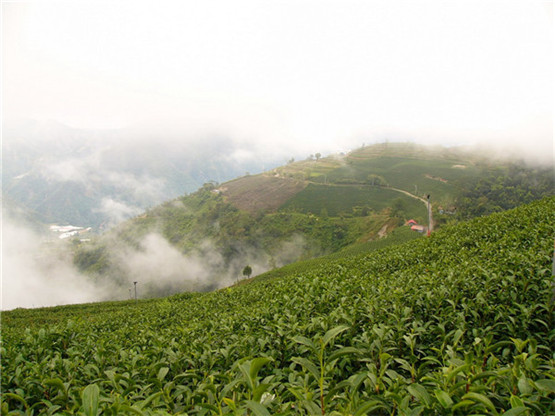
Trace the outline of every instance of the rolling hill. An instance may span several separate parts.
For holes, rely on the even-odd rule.
[[[489,161],[456,149],[432,148],[411,144],[387,143],[360,148],[348,154],[294,162],[258,175],[247,175],[222,184],[209,182],[195,192],[164,203],[120,225],[91,243],[77,244],[75,263],[81,271],[93,276],[98,283],[116,282],[122,289],[120,297],[126,296],[127,289],[136,279],[147,283],[145,296],[161,296],[185,290],[208,290],[229,285],[236,281],[245,265],[251,265],[255,275],[286,264],[336,252],[351,246],[357,247],[384,237],[411,218],[424,227],[428,224],[427,195],[431,195],[433,220],[436,227],[471,216],[479,206],[482,214],[508,208],[553,194],[553,179],[550,170],[532,169],[522,165]],[[132,258],[141,258],[146,265],[139,269],[128,261]],[[460,202],[464,209],[457,209]]]

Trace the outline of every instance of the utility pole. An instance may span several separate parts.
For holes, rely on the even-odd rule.
[[[554,247],[553,258],[552,273],[552,277],[555,278],[555,238],[554,241]]]
[[[427,235],[429,236],[431,235],[432,227],[432,216],[430,200],[430,194],[428,194],[427,197],[428,216],[428,228]]]
[[[555,304],[555,238],[554,241],[554,249],[553,253],[552,272],[552,281],[551,279],[552,290],[551,309],[551,313],[553,310],[553,308]],[[548,314],[551,318],[552,314],[552,313]]]
[[[135,296],[135,300],[136,304],[138,302],[137,297],[137,283],[139,282],[135,281],[133,282],[134,284],[134,290]]]

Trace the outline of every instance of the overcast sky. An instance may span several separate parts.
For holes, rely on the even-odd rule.
[[[554,62],[552,1],[348,1],[305,0],[149,1],[88,1],[56,2],[47,0],[33,2],[3,2],[3,114],[5,122],[15,118],[52,119],[74,127],[93,128],[133,127],[168,128],[189,134],[225,134],[235,138],[269,144],[278,141],[317,150],[340,150],[347,144],[389,140],[404,140],[449,144],[491,142],[533,147],[553,155]]]

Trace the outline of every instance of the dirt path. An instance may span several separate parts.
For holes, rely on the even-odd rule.
[[[417,199],[426,204],[427,207],[428,202],[427,200],[411,193],[407,191],[400,189],[391,187],[387,187],[386,189],[390,189],[395,191],[400,192],[415,199]]]
[[[381,238],[385,237],[387,234],[387,230],[388,224],[385,224],[378,232],[378,237]]]
[[[404,194],[411,197],[419,200],[425,204],[428,211],[428,213],[430,221],[430,228],[429,232],[433,231],[434,227],[434,223],[432,213],[432,206],[431,202],[428,206],[428,200],[420,197],[409,192],[401,189],[390,187],[387,188]]]

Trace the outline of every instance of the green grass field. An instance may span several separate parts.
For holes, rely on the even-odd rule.
[[[393,190],[376,186],[328,185],[309,184],[305,189],[297,194],[283,205],[280,209],[294,209],[300,212],[320,214],[324,207],[330,216],[337,216],[343,213],[351,214],[353,211],[353,207],[367,207],[376,212],[392,206],[393,202],[398,199],[403,200],[404,212],[406,217],[416,217],[423,221],[426,217],[426,207],[422,202]]]
[[[348,177],[360,182],[367,182],[369,175],[374,174],[384,177],[390,186],[404,190],[420,196],[431,194],[436,201],[452,201],[457,193],[456,181],[463,177],[473,176],[479,173],[475,168],[467,164],[465,169],[453,167],[463,162],[436,160],[421,160],[398,157],[382,157],[375,159],[361,159],[351,158],[346,166],[339,168],[328,174],[327,180],[332,183]],[[448,181],[443,183],[439,178]]]

